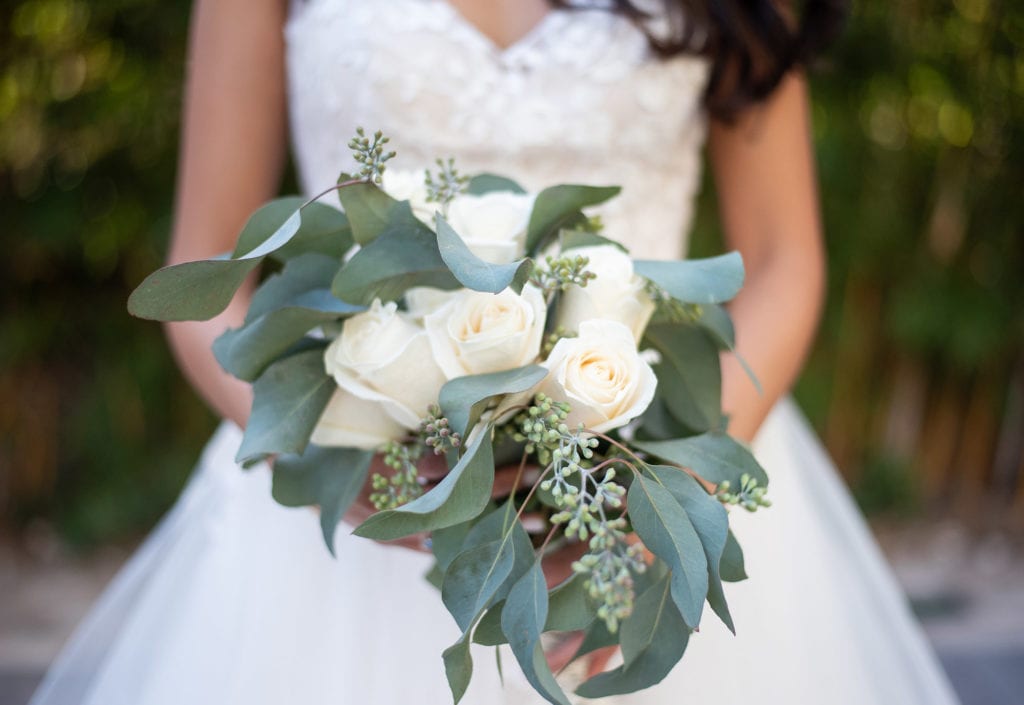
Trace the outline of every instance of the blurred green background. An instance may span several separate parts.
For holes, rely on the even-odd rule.
[[[897,518],[951,516],[977,527],[1021,528],[1024,498],[1024,5],[981,0],[890,2],[872,0],[855,4],[846,34],[814,78],[814,120],[830,260],[829,300],[824,326],[796,393],[867,512]],[[84,548],[136,536],[170,506],[216,422],[177,373],[157,325],[131,319],[124,310],[129,290],[161,262],[168,235],[189,2],[144,0],[22,0],[3,4],[0,46],[0,287],[0,531],[17,537],[38,527],[54,528],[67,543]],[[719,246],[711,186],[705,188],[694,243],[695,254],[710,253]]]

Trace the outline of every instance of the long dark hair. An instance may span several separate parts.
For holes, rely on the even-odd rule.
[[[787,72],[798,65],[806,65],[822,52],[839,33],[847,13],[847,0],[805,0],[802,13],[789,16],[784,12],[785,5],[778,0],[658,0],[661,9],[651,9],[652,0],[609,0],[610,9],[632,19],[645,31],[655,52],[666,58],[685,52],[707,55],[713,61],[706,97],[707,108],[716,118],[733,119],[740,110],[764,99],[773,91]],[[555,5],[570,8],[581,6],[578,0],[551,0]],[[664,20],[657,30],[651,20],[655,18]]]

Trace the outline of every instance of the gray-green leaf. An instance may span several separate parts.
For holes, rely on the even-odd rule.
[[[604,202],[618,194],[621,190],[618,186],[608,187],[601,187],[578,185],[557,185],[543,190],[537,196],[531,216],[527,232],[526,251],[531,254],[541,250],[548,240],[557,235],[559,230],[581,215],[582,208]]]
[[[287,454],[281,456],[275,461],[272,477],[272,495],[277,502],[285,506],[294,507],[315,505],[319,507],[321,528],[329,551],[334,554],[334,535],[337,525],[358,494],[365,480],[373,456],[373,452],[349,448],[325,448],[310,444],[302,455]]]
[[[254,396],[252,412],[236,457],[237,462],[245,463],[276,453],[303,453],[314,428],[336,387],[335,381],[324,372],[322,349],[312,349],[285,358],[268,367],[253,386]]]
[[[692,627],[698,627],[708,587],[708,571],[701,542],[688,516],[669,491],[655,480],[643,474],[636,474],[627,493],[628,513],[634,528],[646,546],[657,556],[666,562],[671,570],[672,597],[687,624]]]
[[[475,547],[461,553],[454,559],[445,574],[442,587],[442,600],[462,630],[466,631],[481,612],[487,608],[498,589],[505,581],[512,570],[515,551],[511,539],[498,539]]]
[[[398,224],[414,224],[418,222],[412,212],[408,202],[395,200],[374,184],[366,182],[362,182],[339,189],[338,196],[349,222],[354,240],[362,246],[371,242],[388,229]],[[342,173],[338,182],[350,180],[350,175]]]
[[[741,288],[744,280],[744,268],[742,258],[737,251],[706,259],[673,260],[637,260],[634,264],[635,272],[653,282],[679,301],[697,304],[718,304],[734,298]]]
[[[353,531],[357,535],[378,540],[392,540],[420,532],[451,526],[476,517],[488,504],[494,477],[493,455],[489,429],[485,429],[467,448],[464,454],[456,465],[436,487],[415,500],[392,510],[381,511],[371,516]]]
[[[731,530],[727,534],[725,546],[723,552],[720,568],[722,580],[728,582],[739,582],[747,579],[748,577],[745,571],[744,558],[742,549]]]
[[[467,246],[461,237],[454,231],[441,214],[437,213],[435,217],[437,236],[437,243],[441,257],[451,272],[462,285],[472,290],[491,293],[498,293],[510,287],[517,293],[521,292],[532,270],[533,262],[527,258],[508,264],[492,264],[477,257]]]
[[[539,561],[535,561],[531,567],[512,587],[506,599],[501,615],[502,629],[527,679],[544,698],[555,705],[571,705],[555,680],[540,647],[540,637],[548,616],[548,595],[545,577]],[[535,658],[539,649],[541,658]]]
[[[435,236],[422,222],[392,224],[344,264],[332,283],[332,293],[342,300],[355,304],[370,304],[376,298],[386,301],[397,301],[410,287],[422,286],[449,289],[458,288],[459,283],[442,259]]]
[[[474,195],[481,195],[492,192],[508,192],[522,194],[527,193],[518,183],[506,177],[489,173],[481,173],[472,177],[467,187],[467,193]]]
[[[673,415],[686,426],[695,431],[718,430],[723,424],[721,409],[721,380],[719,352],[707,333],[697,327],[683,324],[659,324],[649,326],[643,338],[662,355],[662,361],[655,366],[659,383],[657,392]]]
[[[442,388],[439,395],[439,403],[452,428],[464,436],[471,429],[490,400],[499,395],[519,393],[530,390],[546,376],[548,369],[538,365],[529,365],[522,367],[500,372],[458,377],[447,382]]]
[[[464,634],[457,642],[443,652],[443,657],[447,679],[452,693],[455,705],[457,705],[465,694],[471,679],[473,667],[470,651],[470,641],[468,634]]]
[[[698,436],[664,441],[635,441],[635,447],[651,455],[692,470],[702,478],[715,484],[719,484],[724,481],[729,481],[732,487],[738,489],[742,475],[747,474],[756,480],[760,486],[766,487],[769,480],[767,474],[749,450],[726,434],[718,433],[706,433]]]
[[[670,582],[667,577],[658,581],[638,598],[633,614],[623,622],[621,635],[624,664],[611,671],[599,674],[585,682],[576,690],[577,694],[591,698],[635,692],[656,684],[663,680],[682,657],[689,639],[689,631],[670,597],[671,591]]]
[[[686,512],[700,539],[706,557],[709,580],[707,599],[712,608],[727,627],[735,633],[735,629],[723,590],[720,572],[720,566],[728,532],[728,514],[720,502],[706,492],[692,476],[676,467],[662,466],[651,466],[650,471],[667,489]]]

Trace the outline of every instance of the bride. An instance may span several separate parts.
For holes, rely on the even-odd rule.
[[[800,369],[822,305],[824,267],[810,145],[805,81],[793,64],[821,42],[836,3],[809,2],[800,32],[791,31],[771,2],[654,2],[655,18],[641,21],[627,0],[572,7],[543,0],[293,0],[199,0],[193,20],[172,262],[205,258],[229,249],[247,214],[275,194],[285,159],[287,121],[304,190],[317,192],[352,164],[345,145],[357,125],[384,129],[400,147],[397,168],[424,168],[438,156],[454,156],[462,172],[501,171],[533,190],[550,183],[623,183],[623,194],[603,216],[639,257],[681,257],[707,140],[728,247],[744,254],[748,284],[732,306],[741,351],[764,386],[759,395],[731,359],[724,362],[724,400],[732,435],[749,440],[772,477],[773,509],[750,517],[733,512],[733,525],[746,551],[749,581],[728,586],[738,636],[708,618],[681,662],[659,686],[608,703],[814,703],[942,705],[955,697],[832,465],[785,393]],[[270,497],[270,467],[242,471],[232,461],[251,402],[248,386],[222,373],[209,350],[214,337],[242,320],[253,287],[250,281],[223,315],[209,322],[170,324],[168,335],[185,376],[224,418],[179,502],[112,583],[44,680],[32,703],[96,705],[338,703],[377,705],[449,703],[440,652],[459,636],[434,590],[423,578],[431,559],[414,545],[387,547],[337,531],[335,559],[324,550],[312,511],[279,507]],[[502,682],[489,653],[482,652],[465,702],[476,704],[539,702],[509,657]],[[347,520],[356,524],[365,513],[365,502]]]

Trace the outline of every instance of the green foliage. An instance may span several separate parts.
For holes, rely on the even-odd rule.
[[[444,263],[462,286],[476,291],[498,293],[510,287],[519,294],[533,269],[533,262],[528,258],[507,264],[491,264],[479,258],[471,252],[463,240],[451,227],[439,212],[436,219],[437,246]]]
[[[644,333],[644,341],[661,354],[662,361],[654,366],[659,382],[659,395],[676,420],[694,432],[721,430],[724,423],[720,407],[721,381],[718,349],[711,338],[701,329],[694,326],[651,324]]]
[[[373,456],[372,452],[346,448],[325,448],[309,445],[301,455],[287,454],[278,457],[274,464],[272,476],[272,493],[275,500],[285,506],[298,507],[317,506],[324,539],[329,550],[334,554],[334,535],[339,522],[362,488]]]
[[[498,394],[517,394],[530,390],[547,375],[547,369],[539,365],[531,365],[502,372],[463,376],[448,381],[442,388],[439,395],[440,406],[455,432],[463,436],[473,428],[488,402]]]
[[[739,292],[744,280],[744,269],[742,259],[737,251],[716,257],[673,261],[651,260],[635,260],[634,269],[637,274],[648,279],[678,301],[695,304],[717,304],[731,300]]]
[[[600,187],[573,185],[557,185],[545,189],[538,194],[527,230],[526,249],[528,254],[536,254],[564,227],[570,226],[574,223],[585,221],[580,209],[606,201],[620,193],[620,187]]]
[[[691,469],[704,479],[715,484],[729,482],[734,486],[740,486],[742,475],[747,474],[754,478],[762,486],[768,486],[768,476],[749,450],[729,436],[719,433],[708,433],[693,437],[663,441],[635,441],[633,446],[651,455],[676,464],[682,467]]]

